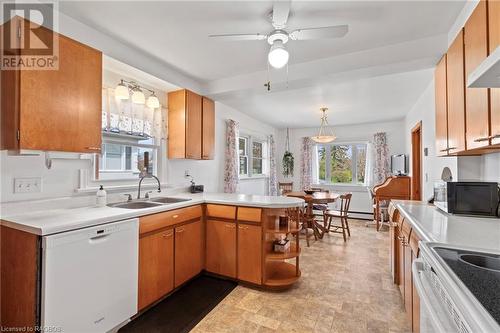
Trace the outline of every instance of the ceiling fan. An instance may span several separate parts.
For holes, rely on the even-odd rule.
[[[289,54],[284,45],[290,40],[305,40],[324,39],[339,38],[345,36],[348,31],[348,25],[341,25],[321,27],[298,29],[291,31],[286,30],[287,23],[290,13],[291,0],[284,1],[274,0],[273,8],[269,15],[273,29],[268,33],[229,34],[208,35],[211,38],[230,41],[253,40],[266,40],[271,46],[268,56],[268,60],[270,65],[275,68],[283,68],[288,62]]]

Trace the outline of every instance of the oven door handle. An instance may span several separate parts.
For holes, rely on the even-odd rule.
[[[457,327],[452,322],[449,313],[443,308],[441,300],[436,297],[428,280],[425,276],[424,269],[424,263],[422,259],[418,258],[412,263],[412,270],[413,280],[420,298],[421,309],[424,306],[427,310],[427,314],[432,323],[432,326],[436,332],[444,332],[442,333],[457,331]]]

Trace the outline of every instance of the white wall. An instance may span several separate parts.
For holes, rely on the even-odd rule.
[[[337,137],[336,142],[372,141],[374,134],[378,132],[386,132],[389,149],[390,154],[400,154],[405,152],[404,133],[404,120],[397,121],[352,125],[332,126],[333,132]],[[318,128],[302,128],[298,129],[290,129],[290,149],[294,156],[295,162],[294,177],[290,178],[284,178],[282,174],[282,159],[285,149],[286,129],[278,130],[277,139],[277,157],[278,177],[279,181],[293,181],[295,190],[300,190],[300,164],[301,138],[305,137],[309,137],[317,134]],[[366,187],[362,186],[340,186],[322,185],[322,187],[327,188],[331,191],[336,192],[353,192],[350,210],[355,211],[368,213],[372,212],[372,205]]]

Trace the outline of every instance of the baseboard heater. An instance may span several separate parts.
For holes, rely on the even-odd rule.
[[[350,217],[355,217],[356,219],[367,220],[373,220],[373,212],[352,211],[347,212],[352,216]],[[354,216],[352,215],[356,215],[356,217]]]

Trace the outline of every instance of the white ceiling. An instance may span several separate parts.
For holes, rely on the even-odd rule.
[[[314,41],[290,41],[287,45],[291,56],[288,79],[285,70],[271,72],[272,92],[268,93],[262,85],[267,81],[266,60],[268,45],[263,41],[221,42],[209,39],[208,34],[233,33],[266,33],[272,29],[265,16],[272,9],[272,1],[163,1],[159,2],[131,1],[122,2],[112,1],[88,2],[60,2],[59,7],[62,12],[127,44],[160,59],[199,81],[206,87],[205,94],[278,127],[301,127],[317,125],[316,111],[320,104],[328,106],[333,110],[332,123],[347,123],[387,120],[403,117],[430,80],[429,71],[419,71],[433,67],[447,46],[447,34],[466,1],[293,1],[289,28],[311,27],[341,24],[349,24],[349,33],[342,39]]]

